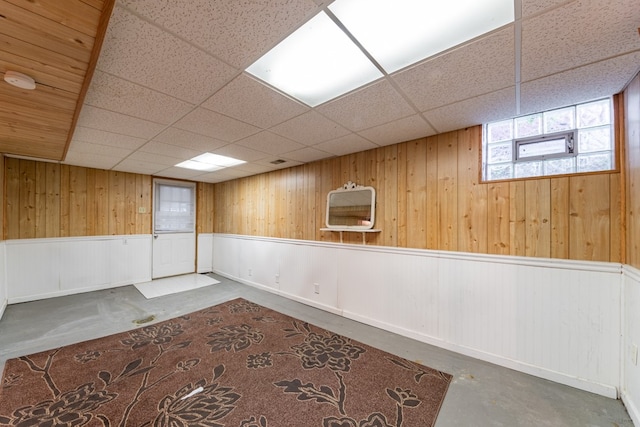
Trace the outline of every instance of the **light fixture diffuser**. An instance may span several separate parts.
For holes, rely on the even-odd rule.
[[[366,84],[383,76],[381,72],[333,21],[322,11],[249,67],[246,71],[274,87],[312,107],[320,104]]]
[[[388,74],[510,23],[514,21],[514,0],[336,0],[328,8],[383,68]]]
[[[233,166],[245,163],[245,161],[240,160],[225,156],[209,153],[205,153],[188,160],[184,161],[175,165],[177,167],[195,170],[210,172]]]

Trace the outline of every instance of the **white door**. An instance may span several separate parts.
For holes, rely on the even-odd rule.
[[[195,226],[195,183],[164,180],[154,180],[154,208],[153,217],[154,229],[152,250],[153,254],[152,279],[195,272],[195,257],[196,249]]]

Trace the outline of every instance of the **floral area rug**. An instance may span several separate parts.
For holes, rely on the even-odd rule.
[[[433,426],[451,379],[449,375],[395,356],[242,299],[237,299],[198,312],[131,331],[10,360],[6,363],[0,394],[0,424],[12,426],[132,426],[337,427],[422,427]]]

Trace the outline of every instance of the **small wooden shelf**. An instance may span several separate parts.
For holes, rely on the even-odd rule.
[[[366,245],[365,233],[378,233],[382,231],[381,229],[363,229],[343,228],[320,228],[320,231],[340,232],[340,242],[343,243],[343,232],[347,232],[360,233],[362,234],[362,241],[363,245]]]

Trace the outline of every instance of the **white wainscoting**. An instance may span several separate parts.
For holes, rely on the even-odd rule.
[[[126,236],[103,236],[87,237],[11,240],[5,241],[6,261],[6,279],[9,304],[127,285],[151,280],[152,235],[128,235]]]
[[[197,273],[207,273],[213,271],[213,233],[202,233],[197,235],[197,256],[196,269]]]
[[[629,266],[624,266],[624,275],[625,278],[623,292],[624,298],[624,318],[623,326],[624,330],[622,352],[623,367],[622,390],[621,397],[627,409],[636,426],[640,426],[640,355],[636,355],[635,364],[633,358],[634,354],[634,346],[640,346],[640,270]]]
[[[620,384],[622,264],[510,257],[408,249],[214,234],[214,271],[227,277],[378,327],[480,359],[613,398],[617,397]]]
[[[6,273],[5,268],[6,264],[5,257],[5,242],[0,240],[0,319],[1,319],[7,306],[8,302],[8,293],[6,281]]]

